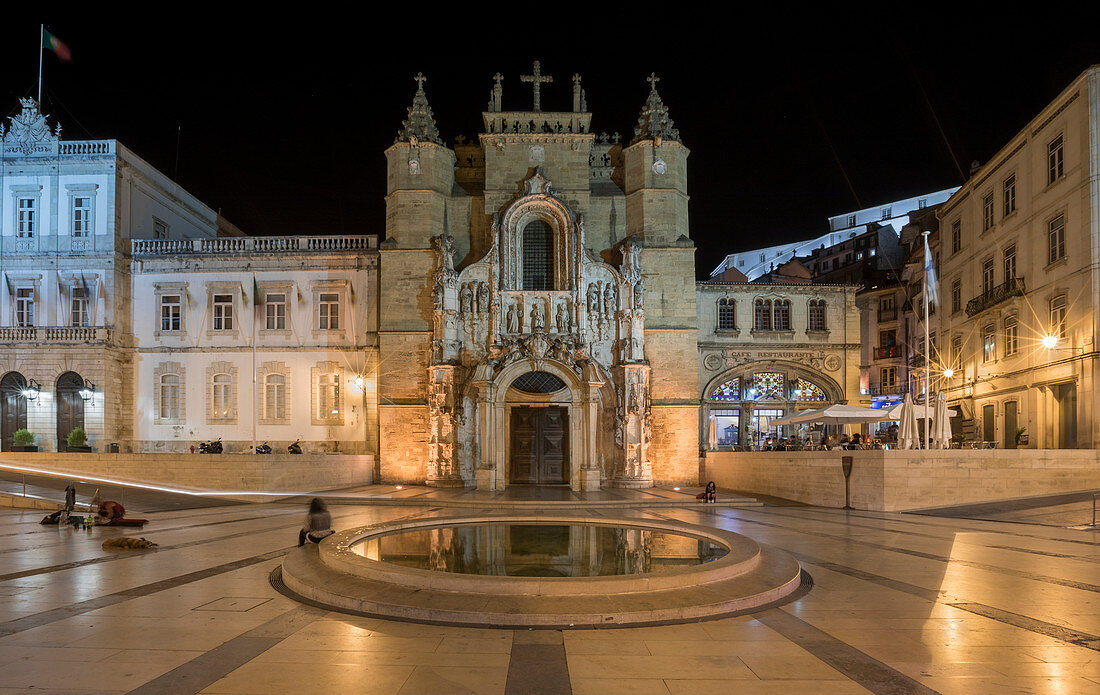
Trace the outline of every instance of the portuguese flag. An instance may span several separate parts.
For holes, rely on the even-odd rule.
[[[43,48],[51,50],[56,54],[61,61],[66,62],[72,62],[71,52],[68,46],[48,31],[43,29]]]

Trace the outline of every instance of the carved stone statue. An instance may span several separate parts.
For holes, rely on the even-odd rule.
[[[479,314],[484,315],[488,313],[489,299],[489,288],[488,283],[482,281],[478,286],[477,302]]]
[[[541,332],[545,330],[545,317],[541,301],[535,301],[531,311],[531,327],[533,332]]]
[[[614,317],[616,306],[616,292],[614,284],[608,283],[604,292],[604,314],[609,319]]]
[[[561,334],[569,333],[570,328],[569,323],[569,319],[565,303],[564,302],[557,305],[555,320],[557,332]]]
[[[517,311],[515,303],[509,303],[507,311],[507,329],[509,333],[518,333],[520,329],[519,322],[519,315]]]
[[[588,301],[587,308],[589,316],[594,318],[599,314],[600,306],[600,290],[596,283],[590,283],[588,290]]]
[[[644,278],[639,277],[633,288],[633,304],[635,309],[642,309],[644,305]]]
[[[473,295],[469,284],[465,284],[460,293],[460,299],[461,313],[466,316],[472,315],[473,307]]]

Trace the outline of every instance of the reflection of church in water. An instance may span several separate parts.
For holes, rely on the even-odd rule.
[[[387,238],[380,246],[378,403],[382,479],[498,490],[510,484],[569,484],[578,491],[608,486],[643,487],[661,481],[696,481],[706,399],[699,390],[719,374],[710,372],[701,379],[700,320],[714,309],[698,309],[693,244],[688,234],[687,151],[650,76],[650,89],[629,144],[594,132],[579,74],[572,77],[572,110],[542,111],[540,90],[549,80],[536,65],[523,80],[533,85],[534,105],[528,110],[506,111],[502,105],[503,78],[496,74],[478,141],[443,145],[420,78],[409,115],[394,145],[388,149]],[[721,348],[722,336],[706,339]]]

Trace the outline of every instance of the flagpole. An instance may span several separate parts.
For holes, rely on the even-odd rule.
[[[253,304],[252,311],[253,316],[252,327],[252,374],[253,392],[252,415],[252,453],[256,453],[256,446],[257,412],[259,403],[258,399],[256,365],[256,330],[258,298],[256,290],[257,286],[255,272],[253,272],[253,295],[252,300]]]
[[[41,106],[42,94],[42,81],[43,59],[44,35],[44,22],[40,26],[40,38],[38,46],[39,58],[38,85],[38,100],[39,106]]]
[[[926,450],[930,448],[930,425],[928,408],[930,396],[930,357],[931,347],[929,335],[929,303],[930,303],[928,271],[926,267],[924,275],[924,289],[923,294],[924,300],[925,360],[924,405],[925,435],[925,446]],[[923,231],[926,257],[930,254],[928,242],[929,231]]]

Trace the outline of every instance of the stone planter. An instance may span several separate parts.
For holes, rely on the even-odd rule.
[[[39,449],[37,445],[27,445],[23,446],[19,445],[13,445],[12,450],[18,452],[37,452]]]
[[[75,446],[71,445],[66,445],[64,449],[68,452],[79,453],[91,453],[92,449],[90,445]]]

